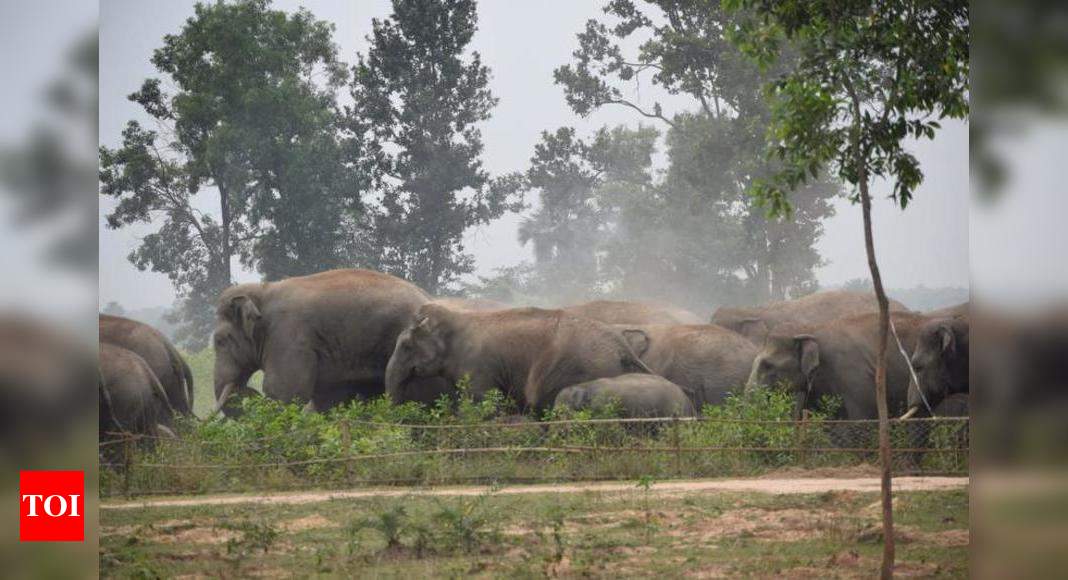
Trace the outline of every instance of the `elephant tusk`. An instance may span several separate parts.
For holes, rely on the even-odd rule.
[[[161,433],[165,437],[175,439],[177,439],[177,436],[173,430],[162,424],[157,424],[156,426],[157,432]]]
[[[902,420],[909,419],[918,412],[919,408],[915,406],[912,407],[898,419]]]
[[[217,400],[217,404],[215,408],[208,417],[205,418],[205,421],[212,419],[222,411],[225,404],[232,394],[235,383],[228,383],[224,388]]]

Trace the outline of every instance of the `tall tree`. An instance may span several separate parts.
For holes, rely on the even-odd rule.
[[[539,192],[540,208],[520,224],[519,237],[521,243],[532,243],[535,255],[536,279],[545,295],[560,303],[623,290],[623,275],[638,256],[631,254],[632,246],[619,243],[625,235],[619,228],[621,215],[647,196],[653,185],[652,157],[659,132],[650,127],[628,128],[601,128],[587,141],[577,137],[573,128],[560,128],[554,133],[543,132],[541,143],[537,144],[526,177],[528,187]]]
[[[552,289],[553,294],[566,301],[578,299],[598,282],[597,244],[607,219],[606,208],[596,204],[594,188],[599,184],[602,172],[590,161],[590,146],[577,137],[573,128],[563,127],[553,133],[543,132],[541,142],[537,144],[526,177],[528,186],[539,191],[540,205],[534,213],[521,222],[518,233],[520,244],[532,244],[538,280],[544,290]]]
[[[867,260],[880,310],[875,377],[881,463],[884,553],[881,574],[885,579],[893,575],[894,556],[889,433],[886,393],[886,350],[890,325],[887,299],[875,252],[871,219],[873,179],[884,178],[891,184],[887,195],[904,210],[923,178],[918,160],[907,150],[908,139],[934,138],[941,118],[963,118],[968,114],[969,6],[965,0],[856,0],[828,3],[756,0],[729,0],[727,4],[744,16],[735,32],[737,44],[765,66],[775,61],[786,42],[792,42],[800,54],[797,65],[770,86],[773,106],[771,155],[782,162],[776,173],[757,185],[755,193],[774,215],[790,212],[790,192],[828,171],[852,186],[852,199],[862,205]]]
[[[718,302],[760,301],[808,292],[814,284],[813,269],[821,263],[814,246],[822,233],[820,222],[834,213],[829,200],[839,189],[826,181],[812,186],[794,207],[800,220],[791,225],[766,217],[745,192],[752,179],[770,170],[764,155],[764,129],[770,116],[760,92],[764,78],[779,71],[763,71],[748,61],[726,36],[735,19],[710,0],[611,0],[604,9],[610,23],[590,20],[579,37],[574,62],[556,69],[555,80],[564,87],[568,105],[583,116],[602,106],[623,106],[666,124],[670,168],[661,193],[661,210],[674,214],[670,221],[674,235],[657,240],[662,247],[671,237],[674,241],[663,254],[672,257],[675,276],[718,294]],[[668,116],[659,102],[647,104],[629,98],[623,88],[628,83],[639,84],[644,78],[674,94],[689,95],[697,105],[693,111]],[[649,36],[634,55],[627,55],[623,44],[634,35]]]
[[[373,237],[381,269],[409,279],[431,293],[447,292],[459,275],[473,271],[472,257],[464,252],[463,235],[467,229],[520,207],[513,196],[519,176],[509,176],[493,181],[481,165],[483,145],[478,123],[487,120],[497,101],[488,88],[489,72],[478,53],[467,49],[478,27],[475,0],[393,0],[391,17],[374,21],[367,54],[359,56],[351,89],[355,103],[349,112],[349,130],[368,145],[366,155],[381,194],[381,207],[374,217]]]
[[[107,219],[109,228],[120,228],[139,222],[160,224],[129,257],[137,267],[167,274],[179,293],[178,318],[184,323],[179,337],[190,346],[201,346],[210,332],[211,306],[219,292],[232,282],[231,264],[234,257],[272,279],[344,264],[342,248],[359,205],[359,184],[346,156],[337,134],[336,90],[348,78],[331,37],[333,28],[302,9],[292,14],[270,9],[268,0],[241,0],[198,5],[179,33],[164,36],[163,46],[153,52],[152,63],[174,88],[169,94],[160,78],[149,78],[131,97],[153,120],[158,129],[147,129],[135,120],[128,123],[118,149],[100,148],[101,193],[119,201]],[[218,212],[202,213],[192,201],[201,193],[218,195]]]

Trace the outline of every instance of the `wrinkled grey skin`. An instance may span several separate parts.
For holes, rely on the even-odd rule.
[[[704,404],[721,404],[729,392],[740,392],[745,386],[758,350],[749,340],[735,332],[716,325],[653,325],[633,326],[617,325],[634,351],[653,372],[678,385],[685,387],[695,395],[694,404],[699,410]]]
[[[384,391],[385,370],[396,338],[428,298],[422,290],[398,278],[372,271],[351,269],[331,271],[274,282],[236,285],[224,291],[218,303],[214,338],[215,356],[214,383],[217,404],[230,416],[238,412],[228,399],[253,394],[247,386],[248,378],[259,369],[264,371],[263,391],[266,396],[285,402],[305,402],[310,410],[324,410],[354,398],[378,395]]]
[[[950,395],[969,392],[969,320],[963,316],[958,318],[942,318],[928,321],[920,328],[916,346],[911,358],[911,363],[915,371],[927,405],[934,408]],[[910,389],[908,395],[908,411],[916,410],[914,416],[925,416],[929,414],[918,389]]]
[[[814,326],[830,322],[840,318],[863,315],[876,312],[878,307],[874,294],[866,292],[857,292],[841,290],[833,290],[814,293],[797,299],[772,303],[765,306],[747,308],[739,307],[721,307],[712,315],[711,322],[732,330],[747,337],[758,346],[763,345],[765,338],[779,327],[786,325],[795,326]],[[904,305],[894,300],[890,300],[890,311],[908,312]]]
[[[871,314],[835,320],[798,334],[771,334],[754,360],[746,388],[783,387],[793,393],[795,417],[800,417],[802,409],[814,409],[824,395],[840,396],[842,404],[837,419],[877,419],[875,396],[875,352],[878,330],[878,314]],[[908,362],[899,352],[891,335],[887,347],[887,399],[890,416],[895,417],[905,412],[908,385],[911,381]],[[921,314],[896,312],[891,316],[906,352],[911,352],[915,347],[919,329],[926,320]]]
[[[577,410],[606,406],[616,402],[621,406],[624,417],[663,417],[694,416],[695,408],[691,401],[691,396],[681,387],[662,377],[648,374],[627,374],[614,377],[597,379],[564,388],[557,394],[554,404],[556,408],[569,408]]]
[[[470,377],[470,394],[478,399],[494,388],[511,397],[526,409],[542,410],[551,404],[557,392],[564,387],[590,380],[633,372],[649,372],[618,332],[606,325],[568,315],[564,311],[524,308],[487,312],[459,312],[432,303],[421,308],[414,324],[403,331],[398,339],[387,370],[387,393],[396,401],[403,403],[405,395],[399,386],[414,377],[441,377],[453,386],[465,375]]]
[[[129,433],[156,436],[167,434],[172,435],[174,410],[164,389],[146,361],[136,353],[110,343],[101,343],[99,347],[100,378],[98,391],[99,401],[99,419],[101,438],[105,440],[110,438],[109,433]]]
[[[99,339],[101,343],[107,342],[127,349],[139,355],[150,367],[167,394],[171,405],[179,414],[191,415],[193,411],[194,389],[192,374],[187,364],[169,340],[157,330],[143,323],[122,317],[103,314],[99,314]]]
[[[970,406],[969,401],[970,394],[961,392],[952,394],[943,399],[934,409],[936,416],[943,417],[966,417],[970,416],[969,411]]]
[[[562,308],[562,310],[572,315],[591,319],[607,324],[622,324],[631,325],[654,324],[702,324],[701,317],[687,310],[670,305],[648,302],[605,300],[598,300]]]

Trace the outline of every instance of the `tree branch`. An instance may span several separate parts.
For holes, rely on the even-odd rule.
[[[598,106],[610,104],[622,105],[631,108],[643,116],[662,121],[674,129],[679,129],[679,126],[673,121],[662,115],[664,114],[657,112],[649,112],[626,100],[622,99],[607,99],[600,102]]]

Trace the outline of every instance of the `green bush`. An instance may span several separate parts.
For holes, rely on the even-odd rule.
[[[585,410],[555,409],[545,412],[540,421],[515,414],[516,405],[496,390],[477,400],[469,395],[467,379],[457,385],[458,396],[427,406],[411,403],[395,405],[386,397],[353,401],[322,414],[305,413],[301,406],[258,397],[242,400],[243,415],[237,419],[179,420],[177,440],[161,440],[153,447],[132,447],[132,469],[108,468],[101,472],[102,493],[184,493],[349,486],[364,483],[405,483],[428,484],[482,482],[691,477],[751,474],[786,465],[854,464],[868,459],[862,454],[835,451],[842,425],[826,422],[840,403],[825,400],[802,426],[792,420],[792,398],[781,390],[760,390],[731,396],[721,405],[704,407],[699,421],[671,420],[624,423],[598,420],[619,418],[621,407],[609,405]],[[936,425],[927,444],[953,448],[960,445],[959,426]],[[961,463],[960,454],[931,453],[922,458],[924,468],[949,471]],[[859,446],[857,438],[874,438],[875,423],[857,425],[844,446]],[[895,446],[914,445],[905,426],[895,425]]]

